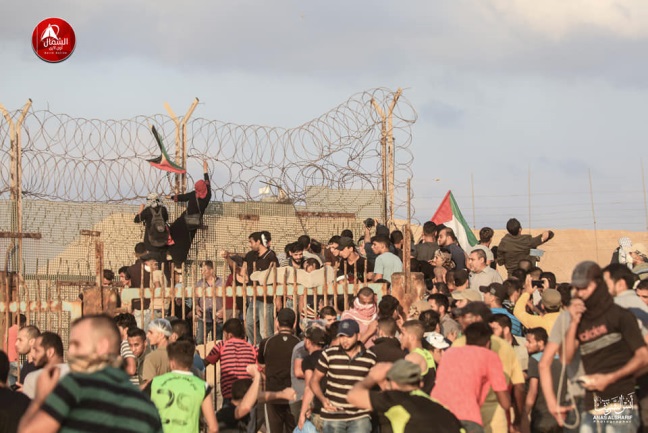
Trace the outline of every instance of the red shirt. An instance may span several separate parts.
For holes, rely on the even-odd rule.
[[[432,398],[438,401],[452,412],[461,421],[471,421],[482,425],[482,420],[480,409],[486,398],[488,392],[491,387],[495,391],[506,391],[508,388],[502,365],[498,355],[489,349],[482,347],[470,345],[461,347],[452,347],[444,353],[440,364],[437,370],[436,382],[431,394]]]
[[[220,380],[221,386],[221,391],[224,398],[232,398],[231,390],[233,383],[239,379],[251,378],[246,371],[247,366],[251,364],[256,364],[257,355],[257,351],[251,344],[244,340],[236,338],[232,338],[226,341],[218,341],[205,360],[208,364],[214,364],[220,360],[221,366]]]
[[[8,340],[7,355],[10,362],[16,362],[18,359],[17,350],[16,352],[15,344],[17,339],[17,335],[19,330],[17,325],[12,325],[8,330]]]

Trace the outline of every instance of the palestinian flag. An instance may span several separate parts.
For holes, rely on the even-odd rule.
[[[168,155],[165,147],[160,136],[154,126],[151,126],[151,130],[156,140],[161,153],[159,157],[153,159],[147,160],[151,165],[162,170],[174,173],[181,174],[187,173],[185,169],[172,161],[171,160]]]
[[[438,225],[443,224],[453,230],[458,240],[458,242],[464,251],[469,252],[471,247],[478,243],[477,239],[464,218],[451,191],[449,190],[431,220],[433,222]]]

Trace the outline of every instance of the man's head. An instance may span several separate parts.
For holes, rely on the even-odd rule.
[[[452,244],[457,242],[457,238],[454,232],[451,228],[447,227],[446,227],[439,232],[438,241],[439,246],[446,246],[446,247]]]
[[[276,320],[277,328],[280,329],[288,329],[292,330],[295,323],[296,317],[295,313],[292,309],[288,308],[282,308],[277,314]]]
[[[386,377],[387,381],[387,389],[392,390],[409,390],[419,388],[422,380],[422,373],[419,365],[404,359],[398,359],[391,367],[387,373]]]
[[[375,303],[375,292],[369,287],[362,287],[358,292],[357,298],[361,305],[370,305]]]
[[[488,348],[490,347],[490,341],[492,334],[492,330],[490,326],[486,323],[482,322],[475,322],[467,326],[463,331],[463,332],[466,337],[466,344],[476,346]]]
[[[528,353],[532,355],[536,353],[543,352],[548,340],[548,334],[546,330],[540,326],[536,328],[528,329],[526,336],[526,345]]]
[[[426,242],[435,242],[436,240],[437,230],[437,226],[434,222],[430,221],[428,221],[424,223],[423,228],[423,237]]]
[[[115,323],[110,317],[102,315],[89,315],[74,321],[70,330],[68,354],[68,360],[71,370],[77,372],[92,372],[110,365],[115,365],[120,353],[121,336]]]
[[[541,299],[541,303],[543,307],[545,312],[550,313],[558,312],[562,305],[562,295],[558,290],[554,289],[546,289],[542,292]]]
[[[494,231],[492,228],[488,227],[483,227],[479,232],[479,244],[485,245],[489,245],[491,242],[494,235]]]
[[[352,238],[345,237],[341,237],[338,244],[336,249],[339,253],[339,256],[345,260],[349,258],[355,249],[355,244]]]
[[[431,309],[426,311],[421,312],[418,319],[423,324],[425,333],[432,332],[440,332],[440,321],[441,317],[439,313]]]
[[[507,315],[500,313],[496,314],[493,314],[489,320],[489,324],[495,336],[502,338],[508,341],[511,337],[512,321]]]
[[[129,346],[134,355],[139,358],[144,352],[146,348],[146,333],[141,328],[133,327],[128,329],[127,333],[128,341]]]
[[[486,286],[482,286],[478,289],[484,294],[484,302],[491,308],[497,308],[501,307],[504,300],[507,299],[508,294],[507,289],[502,285],[504,284],[494,282]]]
[[[248,240],[250,248],[253,251],[258,252],[266,248],[267,248],[267,243],[268,241],[266,236],[261,232],[254,232],[249,235]]]
[[[36,340],[34,346],[34,363],[37,367],[41,368],[49,364],[57,364],[62,362],[64,354],[63,342],[58,334],[51,332],[43,332]]]
[[[214,273],[214,265],[213,261],[209,260],[208,260],[201,262],[201,274],[204,279],[208,279],[212,277]]]
[[[619,263],[609,265],[602,270],[603,278],[607,285],[608,290],[613,297],[633,288],[635,283],[636,275],[626,266]]]
[[[592,261],[585,261],[578,264],[574,269],[572,276],[572,285],[576,291],[576,296],[586,301],[596,290],[599,285],[605,284],[602,274],[602,271],[598,264]]]
[[[191,328],[189,324],[186,320],[179,319],[175,319],[170,322],[172,333],[168,340],[171,342],[175,342],[184,337],[192,337],[192,332]]]
[[[402,231],[398,230],[395,230],[391,232],[390,237],[390,242],[397,248],[401,249],[404,237]]]
[[[103,272],[103,277],[102,284],[105,286],[111,285],[113,283],[114,279],[115,276],[113,271],[109,269],[104,269]]]
[[[487,266],[487,260],[486,253],[482,249],[476,248],[472,250],[472,251],[468,257],[467,265],[469,269],[473,272],[478,273],[484,270]]]
[[[392,338],[396,337],[398,330],[398,326],[395,320],[391,317],[384,317],[379,319],[378,318],[377,331],[378,337],[387,338]]]
[[[232,404],[237,407],[241,402],[245,396],[252,384],[252,379],[246,379],[239,379],[235,381],[232,385]]]
[[[389,251],[390,241],[388,237],[383,235],[378,235],[373,238],[372,245],[372,249],[375,254],[379,255]]]
[[[390,317],[397,318],[399,310],[400,304],[397,298],[391,295],[384,295],[378,304],[378,317]]]
[[[506,226],[508,233],[512,235],[512,236],[516,236],[520,234],[522,229],[520,222],[516,219],[514,218],[510,218],[507,223]]]
[[[471,324],[477,322],[484,322],[488,323],[492,314],[490,308],[483,302],[471,302],[461,309],[460,314],[460,323],[464,329]]]
[[[639,298],[647,305],[648,305],[648,280],[644,280],[640,281],[636,288],[636,292]]]
[[[191,343],[191,341],[185,339],[185,340],[176,341],[171,343],[167,346],[167,352],[169,361],[169,365],[172,370],[188,371],[192,368],[195,349],[195,345]]]
[[[303,262],[304,254],[304,248],[299,242],[295,242],[288,245],[287,250],[288,248],[288,253],[293,263],[299,265]]]
[[[442,319],[448,312],[449,308],[449,300],[447,296],[438,292],[437,294],[433,294],[428,296],[427,300],[431,307],[433,311],[437,311]]]
[[[401,347],[410,351],[417,347],[422,346],[423,336],[424,338],[425,329],[424,325],[421,321],[417,320],[408,320],[402,325],[401,342]]]
[[[456,308],[463,308],[473,302],[482,302],[482,297],[478,290],[468,289],[460,290],[452,292],[452,298],[456,300]]]
[[[648,261],[648,248],[644,244],[640,243],[636,243],[624,249],[626,252],[632,259],[632,264],[636,266],[637,265]]]
[[[133,314],[129,313],[121,313],[114,317],[114,320],[119,329],[123,339],[125,339],[129,328],[138,326],[136,320]]]
[[[317,350],[320,350],[325,347],[329,339],[326,331],[318,327],[310,327],[305,331],[304,340],[304,344],[306,349],[310,354]]]
[[[336,312],[334,308],[330,306],[325,306],[319,311],[318,315],[319,319],[323,320],[327,323],[327,327],[337,320],[337,316]]]
[[[237,318],[229,318],[223,325],[223,339],[228,340],[232,338],[245,339],[245,328],[242,321]]]
[[[352,319],[346,319],[341,321],[340,321],[338,326],[337,335],[339,338],[339,344],[341,348],[347,352],[353,351],[357,346],[359,342],[359,333],[360,331],[358,323]]]
[[[40,330],[36,326],[28,325],[20,329],[17,335],[15,346],[17,352],[21,355],[26,355],[30,353],[35,343],[36,339],[40,334]]]
[[[507,299],[513,304],[515,304],[519,298],[521,294],[522,288],[523,290],[523,285],[522,281],[516,278],[509,278],[502,283],[505,288],[506,288],[507,292]]]
[[[126,287],[126,286],[130,287],[132,283],[129,268],[128,266],[124,266],[120,268],[119,268],[118,272],[119,276],[119,282],[122,287]]]
[[[142,242],[140,242],[135,245],[134,250],[135,257],[138,259],[147,253],[146,245]]]
[[[153,346],[157,346],[161,344],[165,344],[171,336],[173,331],[170,323],[168,320],[159,318],[161,319],[155,319],[149,323],[147,330],[147,337],[149,344]]]
[[[469,280],[469,272],[464,269],[455,269],[454,272],[454,284],[456,290],[463,290],[468,288]]]
[[[545,289],[549,288],[551,289],[555,289],[557,284],[557,280],[555,274],[552,272],[542,272],[540,275],[540,279],[543,283],[543,288]]]

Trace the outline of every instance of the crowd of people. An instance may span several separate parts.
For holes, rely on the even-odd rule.
[[[278,253],[273,249],[270,231],[249,234],[250,251],[244,256],[221,252],[233,273],[224,281],[215,275],[213,261],[203,261],[197,286],[212,287],[249,284],[255,272],[286,267],[312,272],[330,265],[337,279],[359,284],[355,297],[336,299],[302,295],[285,299],[248,298],[163,300],[134,299],[117,316],[86,316],[72,323],[66,357],[62,337],[51,331],[42,332],[22,315],[8,331],[8,353],[0,352],[0,432],[189,432],[208,431],[288,433],[295,431],[326,433],[495,432],[634,432],[648,428],[648,249],[624,238],[606,266],[589,261],[577,264],[569,281],[559,282],[550,270],[540,268],[536,248],[555,237],[551,230],[534,237],[523,234],[520,223],[512,218],[498,247],[492,245],[493,229],[482,228],[478,244],[464,251],[451,228],[426,222],[421,240],[406,247],[402,233],[370,220],[363,235],[356,238],[350,230],[332,236],[326,246],[303,234]],[[394,274],[403,271],[403,248],[411,248],[411,270],[423,273],[427,293],[406,310],[395,296],[376,293],[369,283],[391,284]],[[119,269],[120,286],[131,288],[168,284],[169,274],[162,271],[159,258],[143,245],[136,246],[137,262]],[[210,365],[219,365],[215,383],[207,383],[206,368]],[[216,340],[212,349],[201,357],[195,346],[211,340]],[[105,273],[105,284],[115,284],[110,273]]]

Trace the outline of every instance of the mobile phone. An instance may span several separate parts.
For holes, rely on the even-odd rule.
[[[543,281],[541,280],[532,280],[532,287],[537,288],[543,288]]]

